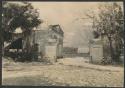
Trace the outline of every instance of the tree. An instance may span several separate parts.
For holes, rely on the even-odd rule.
[[[35,27],[37,27],[41,22],[42,24],[42,20],[40,19],[39,18],[39,14],[37,9],[34,9],[34,8],[31,3],[25,2],[11,2],[3,1],[2,4],[2,30],[3,38],[4,38],[2,42],[3,45],[4,45],[4,41],[9,42],[11,42],[12,38],[12,36],[13,32],[17,29],[16,28],[20,27],[22,29],[24,36],[27,36],[26,42],[27,48],[27,52],[30,52],[29,37],[30,34],[32,29]],[[4,56],[4,50],[2,50],[3,54]],[[3,46],[1,46],[3,47],[5,46]]]
[[[94,38],[98,38],[99,37],[99,33],[98,32],[94,30],[93,32]]]
[[[39,14],[37,10],[33,8],[34,7],[30,4],[32,3],[22,2],[15,3],[13,2],[2,2],[2,9],[3,7],[2,16],[2,29],[4,32],[4,40],[7,41],[11,39],[11,33],[13,33],[14,32],[16,28],[21,27],[21,30],[22,28],[23,32],[28,33],[30,32],[26,32],[32,30],[32,28],[36,27],[37,26],[41,23],[41,20],[39,18]],[[5,34],[9,34],[8,36]]]
[[[123,14],[122,7],[117,3],[105,3],[107,4],[100,5],[99,10],[98,19],[96,16],[97,21],[96,19],[95,24],[93,24],[96,29],[97,32],[99,33],[103,40],[104,42],[104,38],[107,38],[108,40],[109,45],[110,51],[110,55],[112,60],[117,61],[119,60],[119,57],[121,53],[121,49],[123,48],[124,39],[123,34],[124,36],[123,20],[124,16],[123,18]]]

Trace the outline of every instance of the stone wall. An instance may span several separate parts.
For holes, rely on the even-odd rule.
[[[103,59],[103,46],[101,45],[91,45],[90,52],[90,58],[93,63],[101,63],[101,62]]]
[[[101,41],[102,40],[97,39],[99,40],[93,40],[93,42],[91,42],[90,47],[90,61],[94,63],[101,63],[104,57],[103,56],[103,45]]]
[[[27,35],[23,40],[23,47],[24,49],[27,48],[30,50],[32,50],[32,47],[36,44],[38,45],[38,55],[41,60],[46,61],[55,62],[57,58],[63,57],[62,51],[63,49],[63,35],[62,33],[61,35],[62,31],[60,32],[57,28],[57,31],[54,26],[54,29],[50,28],[43,30],[32,30],[30,35]],[[34,51],[30,51],[32,52]]]
[[[49,32],[46,30],[36,30],[38,31],[34,31],[32,35],[33,37],[34,35],[34,43],[37,44],[38,44],[38,52],[42,55],[46,54],[45,53],[45,46],[47,41],[48,35],[47,33]]]

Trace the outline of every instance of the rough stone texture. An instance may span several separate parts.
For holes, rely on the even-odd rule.
[[[101,63],[101,62],[104,57],[104,56],[103,52],[104,54],[103,49],[103,45],[100,39],[94,39],[90,46],[90,58],[91,62],[96,63]]]
[[[60,57],[62,57],[63,40],[63,32],[59,25],[52,25],[47,28],[48,29],[42,30],[33,30],[30,35],[24,38],[23,43],[23,49],[28,48],[29,52],[31,50],[34,44],[38,44],[38,50],[39,56],[42,56],[40,57],[43,61],[43,59],[47,61],[54,62],[57,60],[54,60]]]

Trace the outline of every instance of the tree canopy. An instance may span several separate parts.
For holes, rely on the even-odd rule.
[[[2,11],[3,9],[2,14],[2,28],[4,32],[5,36],[6,36],[6,33],[12,33],[17,29],[15,28],[21,27],[22,31],[31,30],[35,27],[37,26],[42,22],[39,18],[39,14],[36,8],[35,10],[34,7],[30,4],[32,3],[22,2],[8,2],[4,1],[6,2],[2,2]],[[6,37],[5,37],[4,41],[5,40],[9,39]]]
[[[107,38],[109,42],[106,43],[109,43],[111,58],[114,60],[118,60],[121,53],[121,49],[123,49],[124,43],[124,30],[123,26],[124,28],[123,24],[124,20],[123,21],[124,17],[122,7],[117,3],[105,3],[107,4],[100,5],[99,9],[99,13],[97,18],[96,16],[96,22],[93,23],[95,23],[94,26],[95,27],[97,32],[99,33],[102,38],[105,37]]]

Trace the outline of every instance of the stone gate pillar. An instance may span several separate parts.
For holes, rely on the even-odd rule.
[[[101,62],[103,59],[103,45],[101,40],[99,39],[93,39],[90,43],[90,62],[95,63],[101,63]]]

